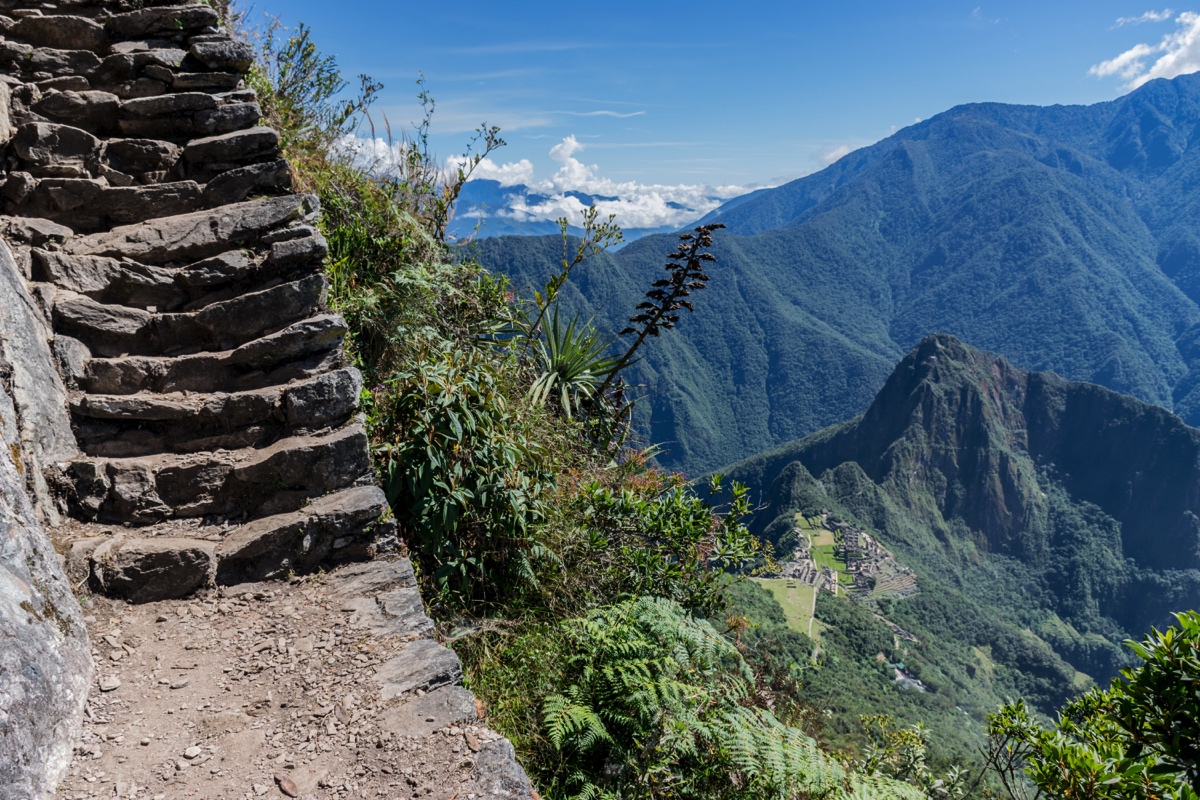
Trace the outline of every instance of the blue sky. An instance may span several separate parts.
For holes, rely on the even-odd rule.
[[[959,103],[982,101],[1041,104],[1099,102],[1122,94],[1139,79],[1200,69],[1200,21],[1188,7],[1147,6],[1134,2],[895,2],[668,2],[615,0],[605,3],[348,0],[256,0],[246,16],[279,15],[286,25],[308,22],[321,49],[336,55],[348,76],[364,72],[386,84],[379,108],[398,127],[417,119],[415,78],[422,71],[437,102],[434,144],[442,157],[459,152],[479,122],[499,125],[508,144],[486,169],[504,180],[567,187],[707,185],[714,196],[738,187],[775,184],[819,169],[836,156]]]

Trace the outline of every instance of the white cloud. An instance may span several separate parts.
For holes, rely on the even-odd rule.
[[[1181,12],[1176,19],[1177,30],[1166,35],[1155,45],[1141,43],[1114,57],[1090,68],[1089,73],[1098,77],[1118,76],[1125,81],[1125,88],[1134,89],[1155,78],[1171,78],[1184,74],[1200,71],[1200,14],[1193,12]],[[1153,63],[1147,64],[1148,59],[1157,56]]]
[[[1173,11],[1168,8],[1161,11],[1148,11],[1137,17],[1122,17],[1117,19],[1114,27],[1122,27],[1128,25],[1138,25],[1149,22],[1153,23],[1166,21],[1171,18]]]
[[[504,187],[526,185],[534,197],[515,196],[507,208],[488,209],[487,213],[523,221],[553,221],[565,216],[575,225],[588,205],[570,192],[592,196],[601,216],[616,215],[616,222],[625,228],[681,227],[705,215],[727,200],[761,187],[757,186],[686,184],[672,185],[620,182],[601,176],[598,164],[587,165],[577,157],[587,146],[572,134],[551,147],[548,154],[560,166],[552,176],[538,181],[533,163],[527,159],[500,164],[489,158],[482,159],[472,172],[472,179],[496,180]],[[348,135],[338,143],[337,148],[352,155],[360,165],[383,173],[403,163],[405,143]],[[448,174],[464,165],[465,158],[457,156],[446,160],[445,169]],[[460,209],[461,215],[474,216],[480,209]]]
[[[846,142],[819,154],[819,163],[823,166],[829,166],[856,149]]]
[[[531,183],[534,178],[534,166],[528,159],[502,164],[497,164],[490,159],[484,158],[475,168],[471,175],[471,179],[480,179],[495,180],[502,186],[507,187]],[[452,168],[459,166],[464,161],[461,157],[451,158],[448,166]]]
[[[713,210],[727,200],[758,188],[732,185],[714,186],[699,184],[664,185],[617,181],[601,176],[599,166],[582,163],[576,156],[587,147],[572,134],[550,148],[549,155],[560,167],[548,179],[536,180],[528,161],[497,165],[489,163],[486,169],[477,169],[475,177],[527,175],[521,182],[528,186],[533,197],[515,197],[509,207],[495,210],[496,215],[523,221],[552,221],[565,216],[573,224],[578,224],[587,204],[569,191],[592,197],[601,216],[615,215],[618,224],[627,229],[686,225]]]

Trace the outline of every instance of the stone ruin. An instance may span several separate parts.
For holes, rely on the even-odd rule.
[[[293,193],[276,131],[258,124],[263,112],[244,79],[253,59],[252,47],[231,37],[213,6],[155,0],[0,0],[0,429],[11,457],[0,458],[0,704],[0,796],[48,797],[67,762],[92,673],[81,615],[42,528],[51,529],[74,580],[133,603],[181,597],[203,587],[284,577],[337,562],[369,559],[391,546],[396,532],[385,497],[374,482],[358,406],[361,378],[342,354],[346,323],[324,305],[326,243],[316,226],[317,198]],[[428,640],[448,681],[460,676],[453,654]]]

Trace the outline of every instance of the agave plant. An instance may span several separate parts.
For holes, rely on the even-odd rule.
[[[556,303],[551,313],[550,324],[543,326],[543,335],[536,342],[532,352],[534,363],[539,372],[529,391],[530,399],[537,403],[547,403],[554,399],[568,419],[588,416],[598,409],[601,398],[597,390],[607,384],[620,359],[606,354],[614,339],[604,339],[590,323],[581,324],[578,315],[563,325]]]

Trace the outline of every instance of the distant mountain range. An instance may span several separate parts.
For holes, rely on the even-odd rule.
[[[899,357],[931,331],[944,331],[1004,356],[1019,367],[1053,370],[1071,379],[1096,382],[1200,422],[1200,75],[1151,82],[1115,101],[1089,106],[1040,107],[976,104],[957,107],[847,156],[819,173],[730,201],[707,217],[729,226],[718,234],[711,285],[676,331],[651,343],[632,377],[644,386],[643,425],[649,440],[665,443],[664,464],[698,474],[863,412]],[[607,329],[618,331],[676,243],[672,236],[646,236],[614,254],[599,256],[573,276],[565,301]],[[479,242],[476,252],[485,265],[509,274],[517,287],[540,286],[561,252],[561,243],[550,237],[500,237]]]

